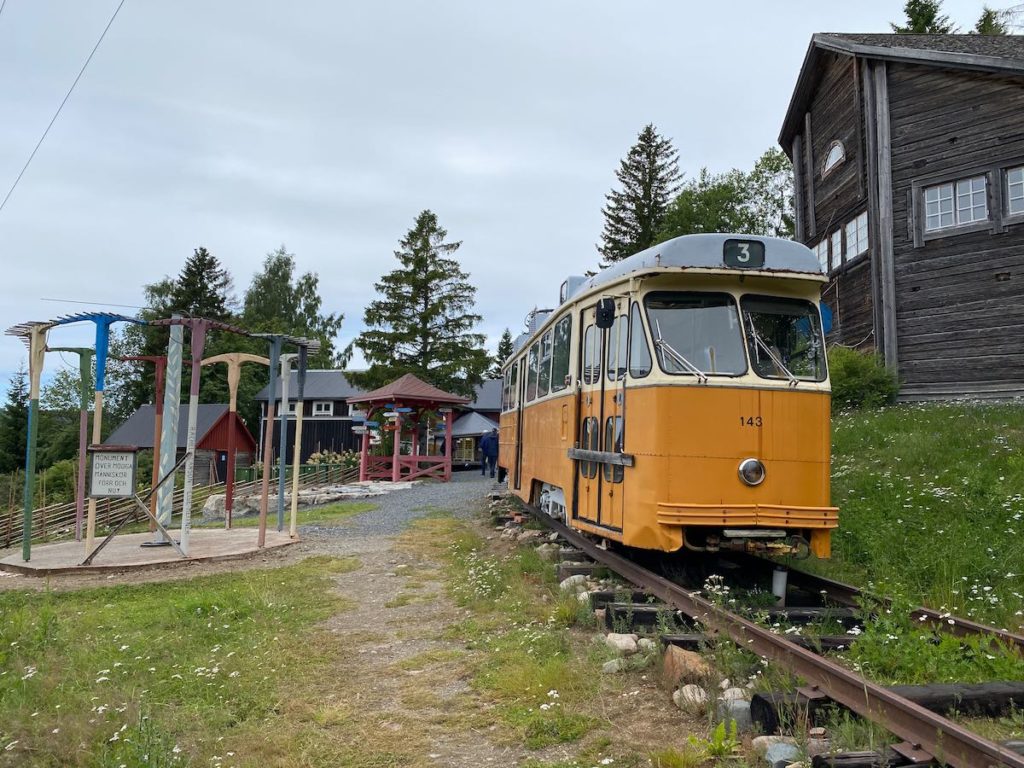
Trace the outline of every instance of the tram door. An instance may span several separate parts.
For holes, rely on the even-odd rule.
[[[606,452],[621,452],[622,416],[622,387],[625,381],[625,335],[619,342],[619,310],[611,329],[597,328],[596,307],[589,307],[582,312],[579,369],[579,403],[576,436],[577,447],[583,450]],[[621,468],[593,461],[579,460],[577,464],[573,515],[578,519],[614,529],[622,529]],[[624,335],[626,324],[624,317],[621,326]]]

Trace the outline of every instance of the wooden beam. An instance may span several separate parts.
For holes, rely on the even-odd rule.
[[[875,107],[876,94],[873,79],[871,75],[871,64],[865,60],[861,60],[861,68],[864,93],[866,128],[866,156],[867,176],[869,244],[871,273],[870,278],[872,305],[872,323],[873,345],[877,351],[882,351],[882,318],[881,311],[879,265],[879,244],[880,240],[877,154],[877,119]]]
[[[811,128],[811,114],[806,112],[804,122],[804,135],[803,139],[806,185],[808,205],[807,217],[809,222],[807,228],[809,237],[813,238],[817,235],[816,222],[816,210],[814,188],[813,143],[813,136]]]
[[[898,373],[898,350],[896,320],[896,298],[893,241],[893,204],[889,104],[887,84],[887,66],[885,62],[877,62],[873,68],[875,98],[878,199],[879,225],[878,257],[881,294],[883,351],[886,366]]]
[[[793,140],[791,154],[793,159],[794,187],[795,198],[794,203],[795,223],[795,239],[803,244],[806,238],[805,216],[806,194],[803,184],[803,166],[802,137],[798,133]]]

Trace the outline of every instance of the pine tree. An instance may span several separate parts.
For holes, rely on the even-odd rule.
[[[597,247],[602,257],[602,266],[608,266],[654,244],[670,200],[679,189],[681,176],[678,167],[678,154],[670,139],[661,137],[653,125],[648,123],[641,131],[616,173],[621,189],[613,189],[606,197],[606,203],[602,210],[605,219],[601,242]]]
[[[890,24],[893,32],[900,34],[951,34],[957,32],[955,25],[950,21],[948,16],[941,14],[942,0],[907,0],[904,7],[906,18],[906,25]]]
[[[1010,13],[1006,10],[996,10],[983,5],[983,11],[971,34],[1002,36],[1010,34],[1008,21],[1010,17]]]
[[[512,356],[514,349],[512,335],[510,329],[506,328],[503,332],[498,343],[491,374],[492,378],[500,378],[503,364],[507,360]]]
[[[28,411],[29,397],[27,372],[23,362],[10,379],[6,402],[0,412],[0,473],[7,473],[23,468],[25,464],[28,427]]]
[[[443,390],[471,396],[492,361],[484,348],[484,335],[472,331],[482,318],[473,312],[476,289],[468,282],[468,276],[452,256],[462,242],[446,242],[447,232],[440,226],[436,215],[428,209],[417,216],[414,226],[401,241],[395,255],[402,267],[383,276],[375,286],[380,298],[370,303],[364,314],[365,329],[354,342],[371,365],[370,370],[348,375],[354,385],[366,390],[381,386],[409,372]]]

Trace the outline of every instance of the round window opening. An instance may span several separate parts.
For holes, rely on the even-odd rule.
[[[821,173],[823,179],[827,177],[831,172],[845,161],[845,148],[841,141],[832,141],[826,154]]]

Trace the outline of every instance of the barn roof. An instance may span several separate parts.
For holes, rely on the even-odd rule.
[[[130,445],[149,449],[153,447],[155,416],[155,407],[150,404],[141,407],[111,433],[109,437],[104,441],[104,445]],[[212,432],[221,420],[226,418],[228,411],[228,404],[199,404],[197,412],[197,423],[196,440],[198,446]],[[180,408],[177,436],[177,448],[186,448],[189,411],[189,406],[185,405]],[[238,419],[239,426],[248,436],[248,443],[256,444],[244,424]]]
[[[390,383],[371,392],[354,396],[347,398],[352,403],[367,403],[391,401],[432,403],[437,404],[467,404],[468,398],[441,390],[423,381],[414,375],[409,373]]]
[[[806,107],[812,97],[822,70],[822,59],[830,53],[865,58],[952,68],[959,68],[1010,74],[1024,74],[1024,35],[982,35],[819,33],[812,36],[779,136],[779,143],[788,154],[791,150],[792,138],[801,128]]]
[[[474,399],[467,404],[466,407],[475,411],[500,411],[501,405],[503,382],[501,379],[490,379],[486,380],[476,387]]]
[[[304,394],[304,400],[343,400],[361,393],[348,380],[343,370],[321,370],[307,370]],[[290,374],[288,392],[289,400],[297,400],[298,384],[297,372],[293,370]],[[269,384],[261,389],[254,398],[258,401],[268,401],[269,389]],[[281,378],[279,374],[275,376],[275,390],[279,401],[281,390]]]

